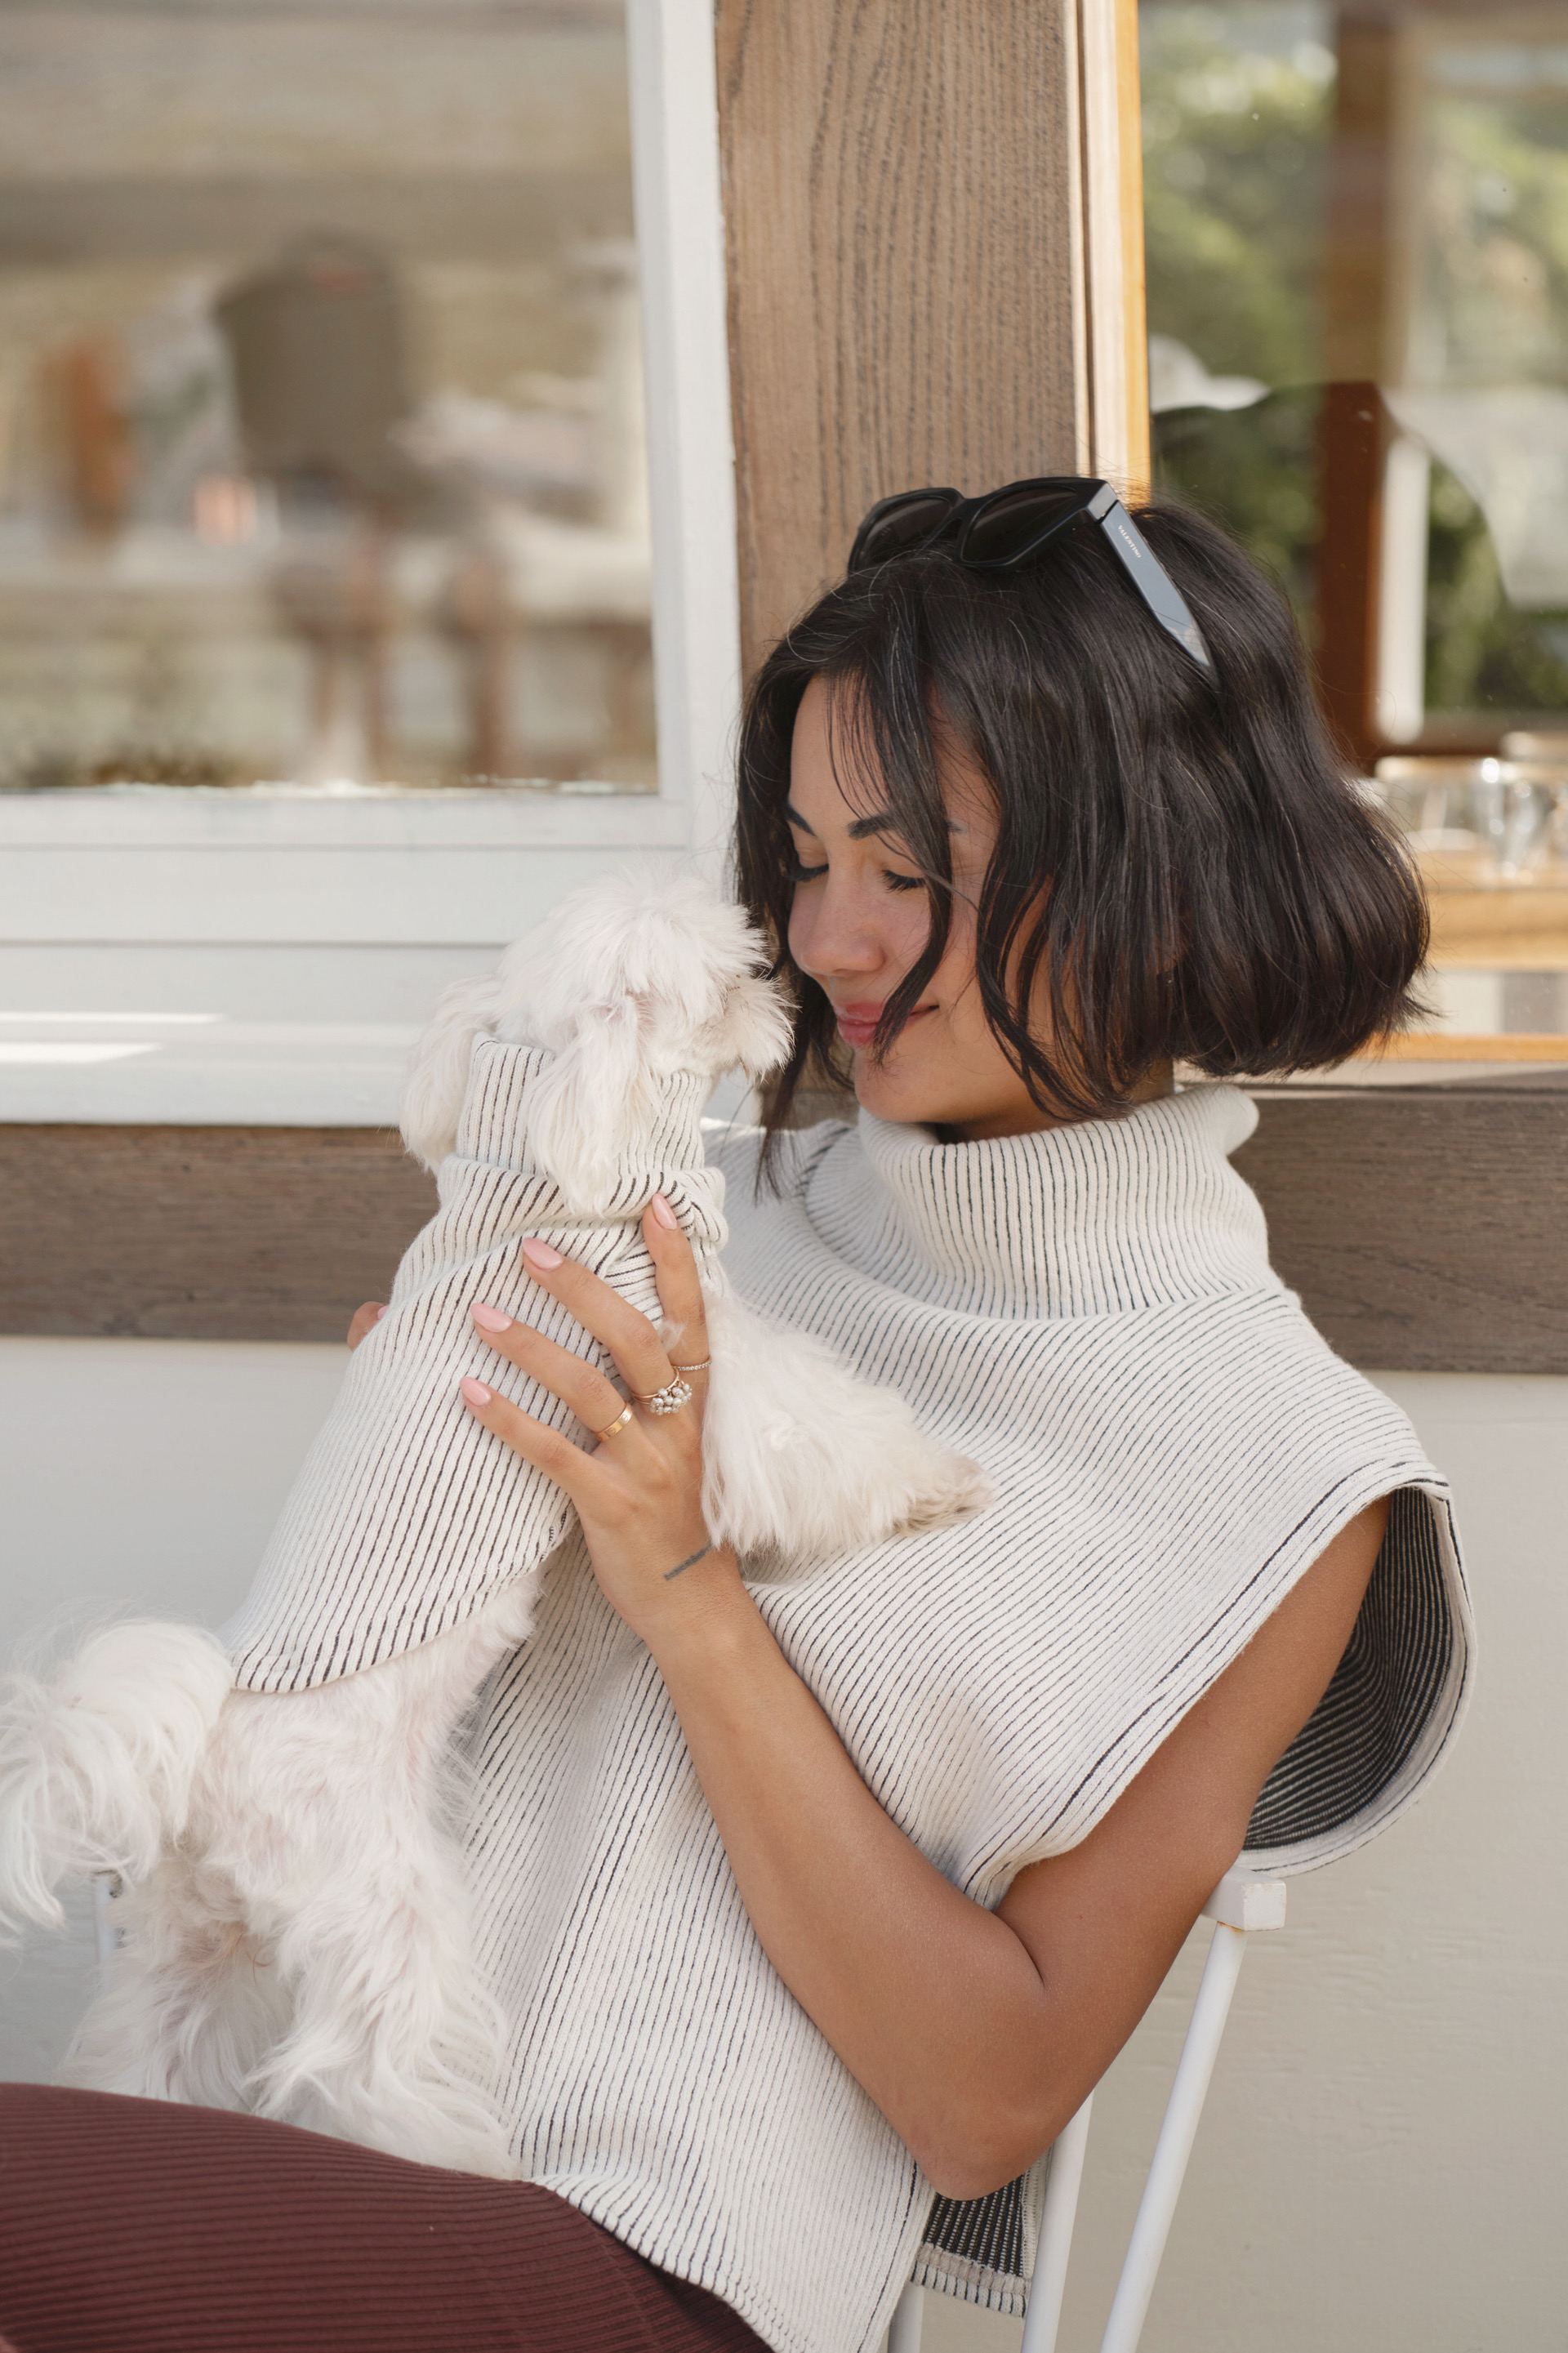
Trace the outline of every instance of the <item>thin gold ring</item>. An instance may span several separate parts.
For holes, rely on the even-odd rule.
[[[595,1436],[602,1441],[618,1433],[635,1419],[634,1407],[628,1402],[610,1425],[595,1432]]]
[[[677,1375],[682,1376],[710,1370],[711,1359],[708,1358],[698,1362],[685,1365],[672,1364],[672,1371]]]

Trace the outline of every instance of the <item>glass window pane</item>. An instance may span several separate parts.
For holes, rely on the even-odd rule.
[[[601,1],[342,0],[334,6],[169,0],[163,5],[11,6],[0,24],[0,786],[196,785],[322,791],[516,783],[655,789],[647,483],[622,8]]]
[[[1363,754],[1416,741],[1493,752],[1510,725],[1561,723],[1568,697],[1568,56],[1560,12],[1508,19],[1478,5],[1337,11],[1314,0],[1237,0],[1206,5],[1145,0],[1142,10],[1149,301],[1157,475],[1220,512],[1283,580],[1328,662],[1337,719]],[[1348,590],[1365,604],[1368,677],[1343,677],[1324,611],[1357,568],[1357,528],[1368,544]],[[1324,397],[1331,386],[1368,388],[1372,416]],[[1365,512],[1344,516],[1336,480],[1355,505],[1358,466]],[[1362,424],[1366,448],[1334,450]]]
[[[1550,1061],[1568,1050],[1568,40],[1561,8],[1503,11],[1473,0],[1143,0],[1140,9],[1152,430],[1156,482],[1193,498],[1226,522],[1286,586],[1314,652],[1325,709],[1345,748],[1409,831],[1427,868],[1437,968],[1429,990],[1441,1041],[1525,1029]]]

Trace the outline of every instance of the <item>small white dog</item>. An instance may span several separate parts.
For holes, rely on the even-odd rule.
[[[703,1504],[710,1532],[743,1555],[818,1559],[982,1508],[989,1490],[976,1466],[921,1435],[901,1398],[856,1378],[822,1343],[762,1321],[730,1293],[721,1271],[722,1179],[703,1166],[699,1117],[715,1078],[738,1063],[763,1076],[786,1050],[790,1018],[745,918],[695,881],[641,878],[589,885],[485,978],[450,988],[416,1051],[403,1104],[406,1142],[438,1175],[441,1208],[399,1266],[387,1314],[352,1358],[342,1393],[290,1496],[249,1601],[222,1639],[193,1627],[129,1623],[98,1633],[47,1684],[20,1677],[0,1719],[0,1919],[61,1923],[55,1885],[72,1873],[121,1873],[123,1936],[108,1987],[78,2031],[61,2080],[121,2092],[257,2110],[428,2162],[500,2176],[513,2171],[506,2125],[488,2101],[501,2028],[470,1964],[456,1736],[489,1671],[530,1631],[540,1571],[574,1521],[565,1495],[466,1414],[457,1384],[470,1370],[589,1446],[566,1408],[479,1345],[468,1310],[486,1299],[614,1370],[604,1352],[526,1277],[520,1240],[538,1234],[587,1262],[654,1318],[659,1304],[639,1219],[656,1188],[670,1198],[697,1251],[710,1324]]]

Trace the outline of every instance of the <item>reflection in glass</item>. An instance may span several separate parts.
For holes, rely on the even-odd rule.
[[[1157,476],[1227,519],[1287,586],[1318,651],[1330,716],[1363,764],[1395,744],[1493,754],[1510,721],[1548,724],[1568,706],[1568,43],[1560,9],[1506,16],[1479,5],[1397,0],[1336,9],[1317,0],[1142,0],[1142,17],[1148,279]]]
[[[330,790],[506,783],[654,788],[648,529],[622,9],[595,0],[542,8],[522,0],[342,0],[337,9],[169,0],[163,5],[12,9],[0,25],[0,788],[131,783]]]

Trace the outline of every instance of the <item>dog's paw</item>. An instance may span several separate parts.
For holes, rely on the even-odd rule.
[[[704,1427],[705,1507],[709,1526],[747,1554],[762,1552],[797,1561],[833,1557],[905,1534],[938,1527],[984,1508],[991,1499],[990,1482],[977,1465],[922,1430],[899,1392],[861,1379],[820,1339],[763,1320],[731,1294],[709,1300],[708,1326],[714,1373]]]
[[[941,1447],[933,1447],[917,1479],[911,1482],[906,1508],[891,1532],[897,1535],[910,1535],[950,1525],[985,1511],[994,1499],[994,1482],[981,1466],[966,1457]]]

